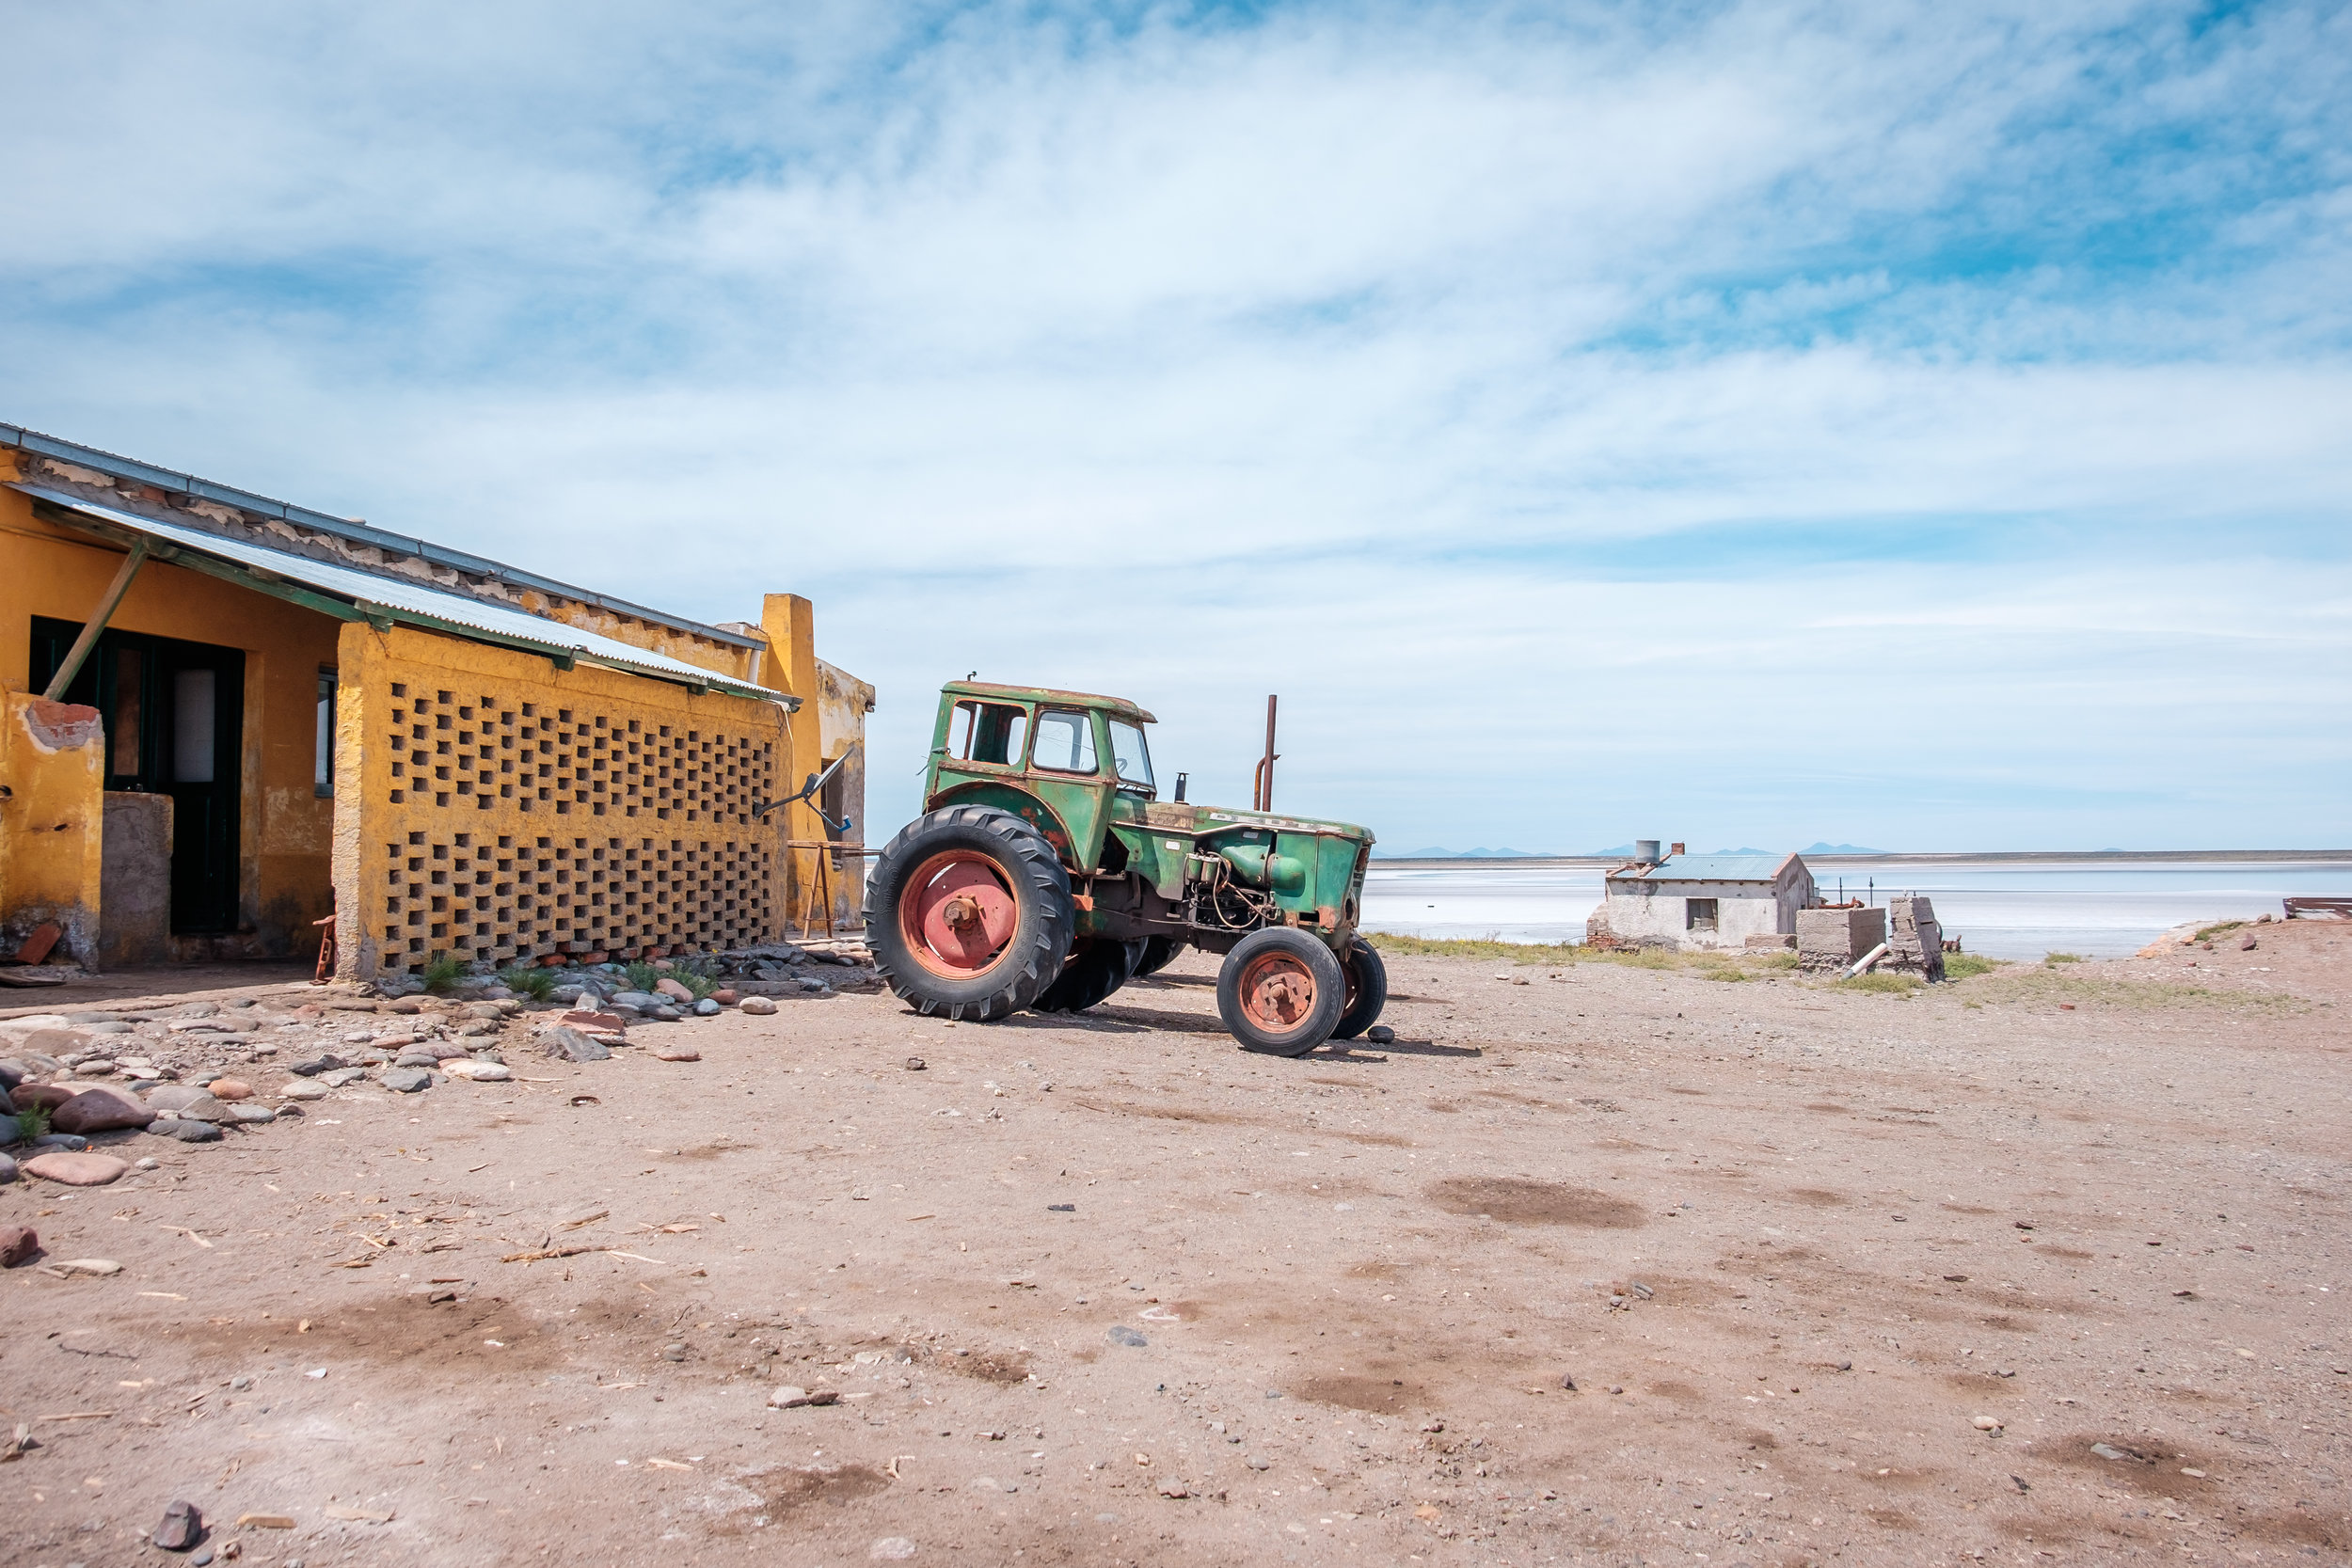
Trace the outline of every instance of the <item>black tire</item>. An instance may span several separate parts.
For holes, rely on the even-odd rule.
[[[1167,966],[1187,944],[1180,939],[1163,935],[1155,935],[1143,940],[1143,956],[1131,975],[1130,979],[1139,979],[1154,974]]]
[[[1343,965],[1347,984],[1347,1000],[1331,1037],[1343,1040],[1356,1039],[1379,1020],[1389,995],[1384,961],[1375,947],[1360,936],[1352,939],[1347,956]]]
[[[1049,1013],[1079,1013],[1105,1000],[1130,978],[1143,942],[1091,939],[1080,942],[1057,980],[1031,1005],[1034,1011]]]
[[[941,808],[908,824],[886,846],[868,886],[866,914],[868,942],[877,968],[895,993],[923,1014],[964,1021],[996,1020],[1029,1007],[1060,974],[1073,939],[1076,913],[1068,874],[1049,842],[1023,818],[994,808],[964,805]],[[1009,906],[1009,928],[1001,941],[984,948],[986,957],[962,973],[924,937],[908,929],[908,919],[921,920],[923,912],[907,901],[924,899],[924,889],[910,886],[918,877],[930,888],[958,865],[977,867],[974,877],[993,876],[998,892],[988,895],[988,907],[1000,914]],[[987,936],[985,922],[975,916],[971,924],[981,930],[975,945]]]
[[[1291,927],[1263,927],[1242,939],[1226,956],[1216,983],[1219,1012],[1229,1030],[1245,1050],[1291,1057],[1307,1054],[1330,1037],[1345,1004],[1346,983],[1340,961],[1321,941]],[[1278,1022],[1268,1015],[1289,1014]]]

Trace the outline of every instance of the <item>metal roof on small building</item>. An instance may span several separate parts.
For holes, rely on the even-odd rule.
[[[1608,874],[1608,880],[1758,882],[1768,884],[1777,881],[1784,868],[1799,858],[1793,855],[1676,855],[1653,864],[1631,866]]]
[[[21,483],[9,486],[59,510],[67,523],[121,545],[133,534],[152,542],[153,558],[199,570],[342,619],[398,622],[442,633],[740,696],[799,707],[800,699],[531,612],[409,581],[106,507],[75,496]]]

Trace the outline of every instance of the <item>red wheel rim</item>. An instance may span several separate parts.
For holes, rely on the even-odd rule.
[[[909,881],[900,901],[898,916],[903,938],[913,958],[929,970],[951,979],[967,979],[982,974],[999,960],[1018,926],[1018,904],[1000,867],[989,856],[975,850],[947,850],[927,860]]]
[[[1259,954],[1245,965],[1237,984],[1241,1008],[1255,1027],[1276,1036],[1293,1032],[1308,1020],[1315,1007],[1316,983],[1311,970],[1296,956],[1277,950]]]

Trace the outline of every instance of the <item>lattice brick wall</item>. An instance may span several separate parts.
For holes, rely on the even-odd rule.
[[[374,813],[374,886],[366,890],[383,969],[419,968],[437,953],[497,962],[551,953],[735,946],[765,941],[781,920],[772,831],[751,817],[755,804],[771,799],[778,756],[776,736],[665,722],[659,702],[674,689],[637,681],[647,701],[598,700],[586,691],[560,693],[563,704],[387,680],[380,739],[389,747],[389,778],[370,770],[386,808]]]

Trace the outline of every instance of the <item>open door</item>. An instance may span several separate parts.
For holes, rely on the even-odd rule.
[[[107,736],[106,789],[169,795],[174,801],[170,884],[170,928],[174,934],[222,934],[238,928],[244,652],[234,649],[110,630],[102,636],[63,699],[100,709]],[[31,685],[40,690],[57,669],[82,628],[74,623],[37,617],[32,624]]]

